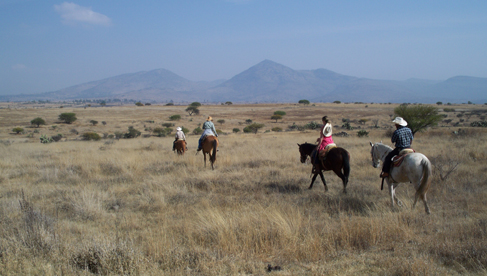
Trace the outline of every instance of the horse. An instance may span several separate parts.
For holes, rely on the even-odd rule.
[[[412,208],[414,208],[419,197],[424,203],[426,214],[430,214],[430,210],[426,198],[426,194],[431,184],[432,172],[432,164],[424,154],[414,152],[416,153],[410,153],[404,156],[402,163],[398,166],[393,165],[390,171],[390,176],[385,179],[388,185],[393,208],[395,200],[399,206],[402,206],[402,202],[396,197],[395,192],[396,187],[401,183],[406,182],[410,182],[414,187],[416,191],[415,198]],[[393,150],[392,148],[379,142],[374,144],[370,141],[371,148],[372,166],[376,168],[379,167],[381,160],[383,163],[389,152]]]
[[[326,156],[325,162],[319,162],[315,165],[314,158],[311,158],[314,168],[313,166],[312,175],[313,173],[312,181],[308,189],[312,189],[314,182],[319,174],[320,176],[325,188],[325,191],[329,191],[325,180],[322,171],[327,171],[332,170],[337,176],[341,178],[344,186],[343,193],[347,194],[346,188],[348,183],[350,172],[350,154],[345,149],[338,147],[330,149]],[[316,150],[316,145],[308,143],[300,144],[298,143],[300,155],[300,159],[301,163],[305,163],[308,157],[312,157],[313,150]]]
[[[183,140],[179,140],[175,142],[175,149],[178,155],[184,155],[184,154],[186,150],[186,141]]]
[[[202,143],[202,148],[204,159],[204,163],[206,168],[206,155],[208,154],[212,169],[213,171],[214,169],[214,164],[216,160],[216,156],[217,150],[219,143],[217,137],[213,136],[207,136]]]

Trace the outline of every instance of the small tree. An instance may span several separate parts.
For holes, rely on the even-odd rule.
[[[31,125],[37,125],[35,126],[39,127],[39,125],[44,125],[46,124],[45,120],[39,117],[36,118],[31,121]]]
[[[435,104],[440,105],[444,104],[440,101],[439,101]]]
[[[163,126],[167,128],[172,127],[170,126],[174,126],[174,123],[162,123],[162,127]]]
[[[191,117],[193,114],[198,115],[199,113],[199,109],[195,106],[190,106],[188,107],[187,107],[185,111],[188,112]]]
[[[90,123],[94,126],[96,126],[98,123],[98,121],[94,120],[90,120]]]
[[[235,133],[241,132],[240,131],[240,129],[238,128],[233,128],[232,132]]]
[[[272,120],[276,120],[276,124],[277,122],[277,121],[282,119],[282,116],[280,115],[272,115],[271,118]]]
[[[181,116],[179,115],[173,115],[168,118],[172,121],[177,121],[181,119]]]
[[[278,127],[274,127],[273,129],[272,127],[272,131],[277,132],[282,132],[282,128]]]
[[[201,106],[201,103],[197,102],[193,102],[188,106],[199,107]]]
[[[128,127],[128,132],[123,134],[123,138],[129,139],[130,138],[135,138],[141,135],[141,132],[137,130],[132,126]]]
[[[220,119],[216,121],[221,125],[222,125],[226,122],[225,121],[224,119]]]
[[[275,111],[274,114],[275,115],[285,116],[286,114],[286,112],[282,111]]]
[[[308,105],[310,104],[310,101],[305,99],[300,100],[298,102],[299,104]]]
[[[100,106],[106,106],[106,101],[101,101],[100,104]]]
[[[230,101],[228,101],[224,103],[226,104],[224,105],[230,105],[234,104]]]
[[[266,125],[257,123],[252,123],[252,124],[247,126],[244,128],[244,132],[247,133],[253,132],[255,134],[257,133],[259,129],[263,128]]]
[[[252,120],[250,119],[248,119],[246,120],[245,121],[246,124],[251,124],[252,122]]]
[[[409,127],[414,135],[416,132],[424,130],[428,127],[437,125],[442,120],[443,116],[440,115],[437,108],[433,106],[427,105],[416,105],[412,106],[408,105],[400,105],[394,109],[394,113],[407,121]]]
[[[68,124],[70,124],[75,121],[77,120],[75,113],[63,113],[59,115],[59,119],[62,121],[63,121]]]
[[[337,100],[332,103],[339,104],[342,102]]]
[[[138,106],[144,106],[144,104],[140,102],[136,102],[135,105]]]
[[[25,130],[21,127],[16,127],[11,130],[17,134],[23,133],[24,131]]]

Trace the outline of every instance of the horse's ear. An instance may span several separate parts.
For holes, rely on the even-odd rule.
[[[382,143],[382,140],[379,142]]]
[[[373,143],[370,141],[369,140],[370,146],[373,146]]]
[[[302,146],[298,143],[297,144],[298,146]]]

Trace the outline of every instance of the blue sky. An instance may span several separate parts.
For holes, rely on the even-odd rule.
[[[325,68],[341,74],[374,79],[405,80],[411,78],[442,80],[459,75],[487,78],[487,1],[434,1],[393,1],[331,1],[325,0],[305,1],[271,0],[202,0],[198,1],[176,0],[100,0],[94,1],[0,0],[0,95],[42,93],[122,74],[164,68],[192,81],[227,79],[266,59],[282,64],[296,70]]]

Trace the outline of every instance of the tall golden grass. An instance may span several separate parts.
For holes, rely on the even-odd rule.
[[[422,207],[411,209],[415,190],[405,183],[398,188],[397,194],[405,206],[392,209],[386,190],[380,191],[379,170],[372,167],[369,142],[390,141],[387,136],[394,105],[365,104],[267,105],[202,106],[200,116],[185,115],[184,106],[108,107],[104,108],[36,107],[12,104],[0,110],[0,262],[0,275],[87,275],[92,273],[106,275],[207,275],[266,274],[269,264],[274,275],[432,275],[487,274],[487,215],[486,210],[487,130],[480,128],[441,126],[416,135],[413,147],[430,158],[434,165],[433,185],[427,194],[432,214],[426,215]],[[292,124],[303,125],[312,121],[319,122],[323,115],[328,115],[334,125],[334,133],[349,132],[349,137],[334,137],[335,142],[351,153],[351,172],[347,195],[342,194],[342,181],[330,171],[324,174],[330,190],[325,193],[320,180],[309,190],[311,166],[300,163],[297,143],[314,142],[319,135],[318,130],[273,132],[268,130],[276,126],[286,129]],[[79,137],[85,131],[110,134],[133,126],[149,136],[151,128],[158,127],[174,114],[182,115],[181,121],[174,123],[193,130],[210,114],[221,132],[215,171],[203,167],[203,155],[195,153],[198,136],[187,134],[189,151],[182,157],[171,152],[173,137],[140,137],[133,139],[82,141]],[[232,133],[233,128],[243,129],[246,119],[265,124],[265,128],[254,134]],[[342,118],[351,119],[354,125],[369,132],[369,137],[357,137],[357,130],[340,129]],[[57,122],[57,116],[64,112],[75,112],[79,120],[70,125]],[[55,135],[61,133],[65,140],[48,144],[39,143],[39,135]],[[35,117],[43,117],[49,123],[39,128],[28,126]],[[278,109],[288,113],[277,123],[269,118]],[[356,122],[362,118],[379,121],[380,128],[373,128],[370,120],[364,126]],[[24,134],[14,135],[11,130],[18,126],[26,128]],[[106,125],[91,126],[89,120],[107,121]],[[224,118],[225,124],[215,122]],[[473,108],[465,105],[454,108]]]

